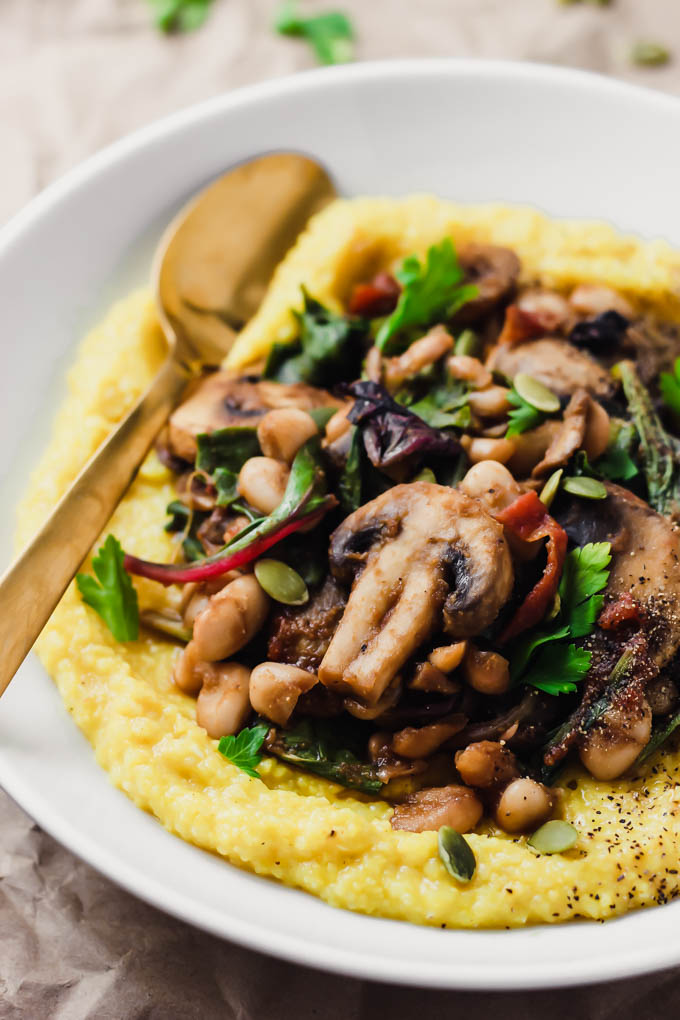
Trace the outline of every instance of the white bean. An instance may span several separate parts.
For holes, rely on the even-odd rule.
[[[257,436],[263,453],[266,457],[291,464],[297,452],[304,443],[318,433],[317,426],[309,414],[300,409],[291,407],[271,410],[262,417],[257,428]]]
[[[506,787],[501,796],[496,809],[496,820],[500,828],[509,833],[516,833],[535,829],[548,819],[552,811],[553,801],[551,794],[545,786],[529,778],[523,777],[514,780]]]
[[[253,638],[264,622],[269,608],[269,599],[252,573],[237,578],[212,597],[207,607],[201,611],[195,619],[192,645],[196,647],[199,657],[207,661],[216,661],[232,656]]]
[[[480,418],[495,418],[500,417],[508,411],[510,404],[508,399],[510,392],[509,388],[498,385],[493,385],[468,393],[468,403],[472,412]]]
[[[507,692],[510,686],[509,661],[498,653],[487,651],[480,651],[473,645],[469,645],[467,652],[463,661],[463,673],[466,681],[474,690],[486,695],[499,695]]]
[[[516,445],[513,439],[505,438],[495,438],[473,437],[466,446],[466,452],[471,463],[476,464],[488,460],[493,460],[503,464],[507,463],[515,453]]]
[[[490,372],[479,359],[468,355],[451,355],[446,362],[447,371],[452,378],[465,381],[475,388],[482,389],[491,385],[493,380]]]
[[[265,662],[255,667],[250,676],[250,702],[255,711],[281,726],[286,725],[301,695],[311,689],[319,681],[316,675],[292,665],[278,662]]]
[[[252,457],[246,461],[241,469],[238,480],[238,492],[248,503],[263,514],[268,515],[277,507],[283,498],[289,474],[289,469],[285,463],[269,457]]]
[[[251,710],[249,695],[249,668],[234,662],[216,665],[212,663],[205,672],[203,684],[197,699],[196,718],[199,725],[204,728],[210,737],[215,738],[238,733],[243,727]]]
[[[493,515],[505,509],[522,494],[522,489],[509,470],[502,464],[494,460],[482,460],[469,469],[459,485],[459,490],[469,496],[483,500]]]

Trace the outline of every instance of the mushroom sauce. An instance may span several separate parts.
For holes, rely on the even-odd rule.
[[[445,926],[513,925],[583,916],[599,919],[677,895],[676,726],[680,725],[679,507],[680,497],[679,256],[664,246],[622,238],[603,225],[549,222],[529,210],[457,206],[432,199],[338,201],[318,216],[280,267],[260,311],[244,330],[223,367],[202,377],[176,410],[111,523],[138,591],[141,626],[139,639],[118,643],[72,585],[39,643],[41,656],[114,781],[174,832],[256,872],[271,875],[352,909]],[[26,536],[142,386],[161,355],[159,333],[142,294],[115,308],[103,329],[87,339],[47,457],[36,476],[20,520]],[[462,884],[438,857],[437,834],[444,826],[464,836],[476,863]],[[556,818],[565,823],[548,844],[536,830]]]

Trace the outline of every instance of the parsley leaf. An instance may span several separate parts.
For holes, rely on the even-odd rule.
[[[665,372],[661,373],[659,379],[659,386],[664,403],[675,413],[680,415],[680,358],[677,358],[674,364],[673,373]]]
[[[603,603],[602,591],[608,582],[611,557],[611,545],[607,542],[589,544],[572,550],[566,559],[559,588],[560,610],[551,625],[528,636],[518,643],[512,655],[511,676],[513,680],[541,688],[548,693],[562,693],[572,691],[574,686],[565,686],[558,690],[559,685],[572,685],[586,673],[590,663],[589,654],[573,645],[559,645],[550,649],[542,649],[544,645],[585,636],[592,632]],[[526,672],[530,659],[541,649],[530,669]],[[568,653],[566,648],[574,650]]]
[[[402,291],[395,309],[379,328],[376,338],[376,345],[385,354],[395,353],[400,345],[394,339],[397,334],[414,327],[426,327],[439,318],[448,319],[466,302],[477,296],[478,290],[474,285],[460,285],[465,273],[460,265],[451,239],[447,237],[438,245],[433,245],[428,249],[424,267],[416,255],[406,257],[396,275],[402,285]]]
[[[109,535],[92,560],[93,568],[96,578],[82,573],[76,574],[76,582],[83,601],[97,612],[107,625],[117,641],[137,640],[139,629],[139,615],[137,594],[130,577],[123,565],[124,554],[119,542],[113,535]]]
[[[308,18],[297,16],[296,5],[292,0],[285,0],[273,25],[279,34],[304,38],[311,46],[320,64],[330,65],[352,61],[354,54],[353,42],[355,34],[351,21],[345,13],[338,11],[325,12]]]
[[[236,735],[223,736],[220,740],[218,746],[218,752],[234,765],[253,778],[261,778],[256,770],[262,759],[261,749],[270,726],[264,724],[260,724],[250,728],[244,728]]]
[[[523,683],[530,685],[552,695],[571,693],[577,690],[577,683],[583,679],[590,666],[592,653],[574,645],[570,644],[542,650],[523,679]]]
[[[323,306],[319,301],[309,295],[303,286],[304,307],[302,311],[294,313],[300,324],[298,339],[291,343],[275,343],[268,356],[264,371],[264,377],[288,384],[303,382],[315,386],[330,386],[342,381],[351,381],[359,375],[368,325],[364,319],[339,315]]]
[[[508,395],[508,400],[515,408],[509,412],[508,417],[510,422],[505,437],[513,437],[538,426],[547,418],[546,414],[534,407],[522,398],[513,386]]]
[[[207,17],[213,0],[147,0],[153,11],[154,22],[161,31],[168,33],[175,31],[186,32],[195,30],[203,24]]]

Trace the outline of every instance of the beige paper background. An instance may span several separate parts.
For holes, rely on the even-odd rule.
[[[430,992],[397,988],[330,976],[279,962],[218,940],[170,918],[121,891],[48,837],[0,791],[0,1020],[193,1020],[364,1020],[466,1017],[511,1020],[550,1016],[551,1020],[663,1020],[680,1015],[680,971],[590,989],[513,995]],[[314,60],[301,42],[276,37],[269,29],[278,0],[216,0],[208,24],[190,36],[167,38],[154,31],[145,0],[0,0],[0,224],[56,176],[104,145],[159,116],[234,87],[312,66]],[[615,0],[606,8],[583,3],[563,7],[557,0],[300,0],[305,10],[341,7],[353,15],[359,34],[358,59],[420,56],[463,56],[535,60],[596,70],[680,94],[680,0]],[[631,44],[640,37],[661,41],[677,52],[675,63],[660,69],[634,69],[626,59]]]

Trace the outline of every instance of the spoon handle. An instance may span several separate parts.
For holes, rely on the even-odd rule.
[[[0,696],[5,690],[123,495],[156,436],[179,400],[190,378],[189,373],[171,356],[164,364],[144,395],[86,464],[33,540],[0,580],[0,650]]]

